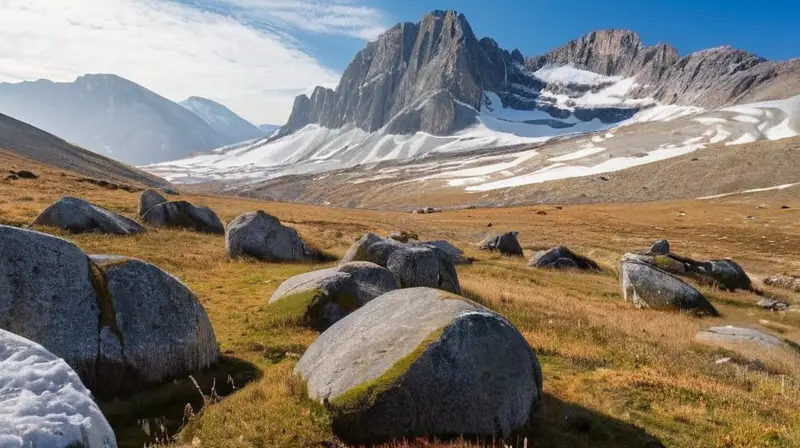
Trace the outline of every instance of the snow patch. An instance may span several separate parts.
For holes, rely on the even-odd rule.
[[[533,73],[533,76],[544,82],[565,85],[572,85],[593,86],[606,83],[612,83],[620,81],[623,77],[613,76],[606,76],[593,72],[576,68],[570,65],[562,66],[545,66]]]
[[[706,200],[720,198],[733,195],[745,194],[777,190],[781,190],[793,187],[793,186],[800,185],[800,182],[768,187],[745,190],[729,193],[720,194],[708,196],[700,197],[695,199],[702,200]]]

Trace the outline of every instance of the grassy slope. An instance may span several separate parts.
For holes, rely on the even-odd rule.
[[[189,196],[185,199],[214,208],[226,223],[240,212],[262,209],[294,227],[315,246],[341,256],[356,236],[365,231],[385,232],[402,229],[416,232],[425,238],[445,238],[466,249],[478,262],[458,269],[463,287],[514,322],[540,356],[545,380],[543,405],[531,424],[507,443],[519,447],[526,436],[529,446],[644,446],[654,438],[669,446],[799,446],[800,440],[800,357],[777,352],[763,357],[773,375],[715,364],[715,360],[734,353],[696,344],[692,337],[702,326],[741,323],[766,325],[800,341],[800,313],[771,314],[753,306],[760,297],[749,293],[729,293],[701,288],[724,315],[717,319],[699,319],[680,314],[636,310],[621,300],[615,262],[624,251],[644,247],[656,237],[669,237],[676,252],[702,258],[731,256],[756,278],[782,271],[800,272],[799,203],[784,211],[769,193],[713,201],[627,205],[566,205],[561,211],[549,206],[488,210],[465,210],[428,215],[337,209],[216,197]],[[274,264],[227,260],[222,236],[156,229],[137,238],[90,235],[67,236],[88,252],[134,256],[152,262],[180,278],[197,294],[213,323],[225,360],[216,368],[195,376],[204,398],[190,379],[182,379],[122,401],[101,403],[123,447],[138,447],[155,437],[170,440],[187,421],[176,442],[194,446],[339,446],[325,412],[303,397],[303,387],[292,376],[293,363],[317,336],[267,306],[267,300],[281,282],[292,275],[330,265]],[[0,181],[0,224],[28,224],[40,210],[63,194],[77,195],[133,218],[139,195],[77,182],[76,177],[15,157],[0,158],[0,169],[31,168],[43,175],[39,180]],[[525,259],[510,259],[479,252],[473,246],[487,231],[518,230],[526,252],[563,243],[601,262],[603,274],[540,271],[527,268]],[[471,442],[456,442],[424,446],[481,446]],[[800,305],[800,296],[780,293]]]

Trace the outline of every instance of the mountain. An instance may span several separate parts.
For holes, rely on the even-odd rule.
[[[598,30],[542,55],[527,57],[517,50],[506,50],[490,38],[477,39],[465,17],[453,11],[433,11],[416,23],[399,23],[357,53],[335,90],[317,87],[310,96],[298,95],[287,123],[274,136],[247,145],[224,148],[205,155],[146,167],[149,171],[179,182],[222,182],[229,191],[252,193],[259,190],[258,182],[286,176],[298,182],[287,190],[305,192],[311,179],[323,192],[337,176],[318,172],[341,173],[346,183],[375,181],[394,186],[421,185],[456,187],[474,192],[609,172],[675,157],[711,145],[729,145],[791,137],[800,131],[800,59],[777,62],[726,46],[683,55],[666,43],[647,47],[634,32],[622,30]]]
[[[96,179],[138,183],[150,186],[162,187],[170,184],[165,180],[140,170],[95,153],[73,145],[60,138],[8,116],[0,114],[0,150],[9,151],[25,158],[35,160],[42,163],[88,176]]]
[[[194,96],[179,103],[179,104],[205,121],[217,135],[222,137],[228,143],[236,143],[263,137],[267,134],[262,130],[233,112],[223,105],[208,99]]]
[[[232,142],[219,135],[202,119],[187,109],[139,85],[115,75],[86,75],[77,78],[74,82],[58,83],[46,80],[17,83],[0,83],[0,112],[57,135],[78,145],[127,163],[138,165],[181,158],[195,152],[213,149]]]

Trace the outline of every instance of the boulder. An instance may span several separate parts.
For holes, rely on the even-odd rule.
[[[670,252],[670,245],[668,240],[658,240],[653,243],[648,251],[648,255],[668,255]]]
[[[38,344],[4,330],[0,330],[0,446],[7,448],[40,447],[66,448],[71,447],[98,448],[113,448],[117,446],[113,430],[93,400],[90,392],[81,382],[78,376],[67,363]]]
[[[230,257],[249,256],[265,261],[307,261],[320,259],[320,253],[305,244],[295,229],[284,226],[278,219],[261,211],[241,214],[230,222],[226,231],[226,248]]]
[[[17,176],[17,178],[24,179],[38,179],[39,175],[31,171],[27,170],[21,170],[17,171],[10,171],[10,173]]]
[[[151,264],[135,259],[117,256],[93,255],[89,257],[98,270],[100,284],[97,288],[105,306],[101,306],[100,362],[111,364],[106,370],[116,369],[120,372],[118,378],[97,378],[97,384],[101,384],[104,394],[125,394],[139,390],[144,386],[199,371],[216,363],[219,355],[215,334],[205,310],[191,291],[180,281]]]
[[[404,244],[391,239],[384,239],[373,233],[367,233],[350,247],[340,263],[345,263],[353,261],[368,261],[387,268],[392,271],[401,287],[429,286],[437,287],[460,295],[461,291],[455,267],[448,253],[434,245],[423,243]]]
[[[518,241],[518,232],[512,231],[514,232],[507,232],[502,234],[492,235],[486,238],[480,245],[480,250],[497,251],[504,255],[515,256],[523,256],[523,250]]]
[[[622,289],[624,299],[631,302],[638,308],[648,308],[660,310],[683,310],[715,316],[719,315],[717,311],[699,291],[676,277],[652,265],[634,260],[622,260],[621,265]]]
[[[778,288],[790,290],[796,292],[800,292],[800,276],[786,275],[776,275],[768,278],[764,280],[764,284]]]
[[[599,266],[595,262],[588,258],[575,253],[565,246],[560,246],[549,250],[537,252],[529,262],[529,266],[541,268],[554,268],[558,269],[565,268],[574,268],[586,270],[599,270]]]
[[[139,208],[138,213],[141,218],[144,214],[154,206],[163,203],[168,202],[166,198],[156,191],[151,189],[148,189],[143,192],[140,197]]]
[[[153,205],[141,218],[147,223],[159,227],[175,227],[191,229],[202,232],[218,234],[225,234],[224,226],[216,214],[209,207],[197,207],[186,201],[174,201]]]
[[[404,243],[407,243],[411,241],[420,239],[416,233],[409,232],[402,230],[404,231],[398,231],[392,232],[387,235],[387,238]]]
[[[751,281],[742,268],[735,261],[728,259],[722,260],[700,261],[670,253],[666,255],[632,254],[626,254],[624,258],[640,261],[657,267],[670,273],[689,277],[701,283],[715,286],[732,291],[737,289],[752,290]]]
[[[144,386],[199,370],[215,362],[218,355],[215,337],[206,313],[189,290],[176,279],[152,265],[137,260],[110,256],[87,256],[78,247],[64,240],[41,233],[0,225],[0,327],[40,344],[69,364],[97,395],[109,397],[140,390]]]
[[[379,296],[398,288],[397,281],[391,271],[374,263],[357,261],[344,264],[338,267],[309,272],[289,278],[281,284],[269,300],[269,304],[281,307],[298,319],[303,324],[321,331],[326,329],[351,312]]]
[[[789,346],[784,341],[774,336],[755,329],[731,326],[725,326],[723,327],[715,327],[709,328],[700,332],[696,335],[696,340],[715,345],[725,346],[742,344],[746,344],[770,348],[784,348]]]
[[[772,311],[783,311],[788,310],[791,306],[790,304],[782,300],[778,300],[769,298],[764,298],[757,303],[756,305],[765,310]]]
[[[145,232],[145,228],[131,219],[96,206],[84,200],[72,197],[64,197],[47,208],[33,221],[32,225],[51,226],[74,233],[83,233],[92,232],[122,235],[130,235]]]
[[[463,251],[452,244],[445,240],[436,240],[434,241],[428,241],[419,244],[423,246],[435,248],[440,250],[446,254],[450,260],[452,264],[456,265],[465,264],[471,264],[473,261],[466,257]]]
[[[542,373],[537,358],[526,341],[513,325],[497,314],[464,298],[432,288],[414,288],[394,291],[378,297],[329,328],[310,346],[296,366],[295,373],[307,382],[309,396],[325,405],[331,412],[334,431],[350,443],[379,443],[393,439],[426,436],[478,435],[504,437],[527,422],[540,397],[542,389]]]

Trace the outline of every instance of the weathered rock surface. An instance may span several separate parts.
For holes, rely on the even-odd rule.
[[[150,208],[142,217],[145,222],[152,225],[160,227],[177,227],[191,229],[202,232],[221,234],[225,233],[224,226],[216,214],[209,207],[197,207],[186,201],[174,201],[157,204]]]
[[[370,262],[357,261],[344,264],[338,267],[309,272],[289,278],[280,285],[269,300],[269,304],[278,304],[295,315],[304,324],[319,330],[325,330],[343,317],[381,295],[399,288],[393,273],[387,269]]]
[[[774,336],[755,329],[731,326],[725,326],[723,327],[715,327],[709,328],[700,332],[696,335],[696,340],[717,345],[744,344],[756,345],[768,348],[779,348],[788,347],[788,345],[780,339]]]
[[[98,362],[123,363],[125,374],[131,376],[120,384],[104,384],[113,378],[97,378],[104,383],[103,390],[125,393],[134,391],[142,385],[153,384],[201,370],[217,362],[219,354],[214,332],[207,314],[194,295],[183,283],[151,264],[135,259],[114,256],[92,255],[91,260],[100,269],[104,284],[100,294],[109,294],[104,298],[106,309],[101,308],[101,352],[106,359]],[[123,378],[114,378],[113,382],[118,383]]]
[[[480,245],[480,250],[497,251],[504,255],[515,256],[523,256],[523,251],[518,240],[518,232],[513,231],[500,234],[488,236]]]
[[[242,214],[229,223],[226,232],[226,248],[230,257],[249,256],[265,261],[292,261],[315,260],[320,259],[320,253],[305,244],[295,229],[284,226],[278,219],[261,211]]]
[[[145,232],[145,228],[131,219],[96,206],[84,200],[72,197],[64,197],[47,208],[33,221],[32,225],[51,226],[74,233],[82,233],[93,232],[123,235],[130,235]]]
[[[141,193],[140,199],[138,213],[141,218],[144,214],[154,206],[163,203],[168,202],[166,198],[156,191],[152,189],[148,189]]]
[[[790,290],[796,292],[800,292],[800,276],[786,275],[776,275],[768,278],[763,281],[767,285],[779,288]]]
[[[648,251],[648,255],[668,255],[670,252],[670,245],[668,240],[658,240],[653,243]]]
[[[387,268],[395,275],[399,284],[404,288],[420,286],[426,286],[435,287],[459,294],[461,290],[454,264],[447,252],[433,245],[411,243],[407,245],[391,239],[384,239],[374,233],[367,233],[349,248],[340,263],[347,263],[353,261],[368,261]]]
[[[718,312],[699,291],[676,277],[654,266],[634,260],[622,260],[621,264],[622,290],[624,299],[632,303],[638,308],[648,308],[660,310],[684,310],[702,314],[717,316]]]
[[[597,263],[590,259],[575,253],[565,246],[560,246],[549,250],[537,252],[529,262],[529,266],[541,268],[574,268],[586,270],[599,270]]]
[[[91,259],[72,243],[41,233],[0,225],[0,327],[40,344],[69,364],[95,393],[102,396],[112,396],[138,390],[144,386],[199,370],[215,362],[218,355],[214,334],[206,313],[189,290],[179,281],[152,265],[136,260],[112,256],[95,256]]]
[[[790,304],[782,300],[778,300],[769,298],[764,298],[756,304],[763,309],[771,311],[783,311],[788,310],[791,306]]]
[[[0,330],[0,446],[7,448],[41,447],[64,448],[80,446],[86,448],[113,448],[117,446],[113,430],[93,400],[90,392],[81,382],[78,376],[67,363],[38,344],[4,330]]]
[[[392,239],[403,243],[407,243],[411,241],[419,240],[418,234],[402,230],[404,231],[397,231],[389,233],[387,236],[388,239]]]
[[[380,442],[402,437],[468,435],[505,436],[525,423],[541,395],[542,375],[538,360],[525,339],[507,320],[485,308],[455,295],[429,288],[415,288],[394,291],[379,297],[340,321],[325,332],[310,346],[297,365],[294,371],[307,381],[309,395],[331,409],[334,429],[345,440],[355,443]]]

